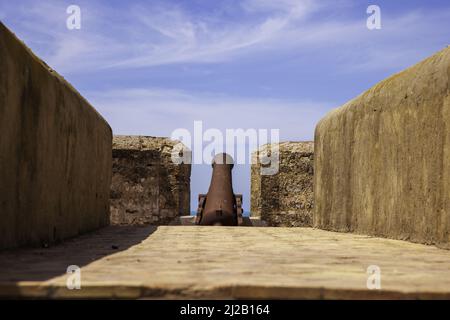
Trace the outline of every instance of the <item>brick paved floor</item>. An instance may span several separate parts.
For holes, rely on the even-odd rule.
[[[445,298],[450,299],[450,251],[408,242],[350,234],[338,233],[308,228],[218,227],[183,226],[141,227],[126,227],[112,226],[48,248],[12,250],[0,253],[0,297],[42,297],[69,298],[73,297],[100,298]],[[81,266],[81,290],[67,290],[65,270],[69,264]],[[366,269],[371,265],[378,265],[381,270],[381,290],[368,290],[366,285],[367,277]]]

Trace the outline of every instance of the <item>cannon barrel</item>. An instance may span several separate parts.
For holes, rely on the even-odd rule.
[[[215,156],[212,162],[212,166],[213,170],[209,189],[207,194],[200,194],[196,220],[196,224],[203,225],[237,226],[242,224],[242,195],[238,195],[234,194],[232,184],[232,175],[233,161],[232,157],[224,153],[220,153]]]

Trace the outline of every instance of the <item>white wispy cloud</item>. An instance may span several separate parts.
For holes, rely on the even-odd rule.
[[[139,52],[134,52],[129,57],[112,64],[108,67],[141,67],[183,62],[196,63],[216,62],[226,60],[253,47],[269,42],[287,27],[292,20],[296,20],[306,16],[312,11],[313,6],[311,1],[297,1],[295,5],[289,0],[271,7],[281,9],[264,16],[261,22],[257,21],[241,21],[237,23],[227,23],[223,21],[219,23],[210,23],[210,17],[192,16],[175,6],[169,6],[145,8],[141,7],[134,8],[131,12],[137,25],[135,32],[146,26],[145,38],[140,38],[141,47]],[[262,3],[262,1],[248,1],[253,11],[255,3]],[[152,31],[158,35],[149,36]]]
[[[315,21],[314,17],[330,11],[330,2],[326,2],[290,0],[275,1],[263,0],[246,0],[233,9],[243,17],[230,22],[219,16],[213,17],[189,12],[181,6],[164,2],[153,2],[147,6],[130,6],[119,13],[93,2],[81,2],[82,14],[82,30],[70,31],[65,28],[65,6],[60,2],[50,1],[42,3],[28,2],[24,5],[15,7],[5,6],[0,7],[6,20],[18,19],[18,31],[23,38],[37,47],[38,53],[52,66],[63,73],[81,72],[109,68],[138,68],[180,63],[210,63],[228,61],[240,55],[269,57],[280,52],[312,53],[321,49],[335,52],[343,67],[366,69],[385,67],[408,63],[421,56],[422,48],[412,49],[405,44],[420,36],[424,43],[447,31],[441,26],[435,25],[438,21],[445,22],[449,12],[435,11],[406,11],[397,17],[383,11],[383,30],[372,32],[365,27],[365,12],[361,13],[361,19],[343,19],[330,15],[329,19]],[[366,40],[373,37],[373,43]]]
[[[249,12],[263,12],[276,13],[281,12],[292,18],[297,18],[305,16],[311,13],[315,10],[321,6],[318,1],[306,0],[280,0],[276,1],[268,0],[246,0],[241,2],[242,8]],[[322,6],[324,3],[322,1]]]
[[[137,88],[133,89],[116,90],[97,92],[88,92],[86,95],[90,101],[105,117],[114,129],[115,134],[148,134],[166,136],[170,136],[171,132],[178,128],[192,129],[193,121],[202,120],[207,128],[217,128],[222,131],[228,128],[259,129],[280,129],[280,134],[284,140],[311,139],[315,123],[335,104],[331,102],[295,101],[287,99],[271,99],[238,97],[212,93],[193,93],[184,91],[160,88]]]

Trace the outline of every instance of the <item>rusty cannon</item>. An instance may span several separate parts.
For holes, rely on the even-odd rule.
[[[232,169],[234,165],[232,157],[225,153],[220,153],[215,156],[212,162],[212,176],[208,192],[207,194],[199,194],[197,214],[195,222],[198,225],[239,226],[243,224],[242,194],[234,194],[232,186]]]

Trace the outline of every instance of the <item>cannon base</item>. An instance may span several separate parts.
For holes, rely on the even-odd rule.
[[[235,194],[234,197],[235,197],[236,209],[235,207],[237,219],[237,226],[242,226],[243,224],[243,217],[242,198],[242,194]],[[198,199],[198,206],[195,220],[195,224],[200,224],[203,214],[207,196],[206,194],[199,194]]]
[[[195,215],[191,215],[189,216],[181,216],[177,217],[172,221],[168,225],[175,226],[197,226],[196,222],[196,217]],[[243,216],[243,222],[241,226],[242,227],[266,227],[268,226],[266,222],[265,221],[260,219],[260,217],[255,217]]]

